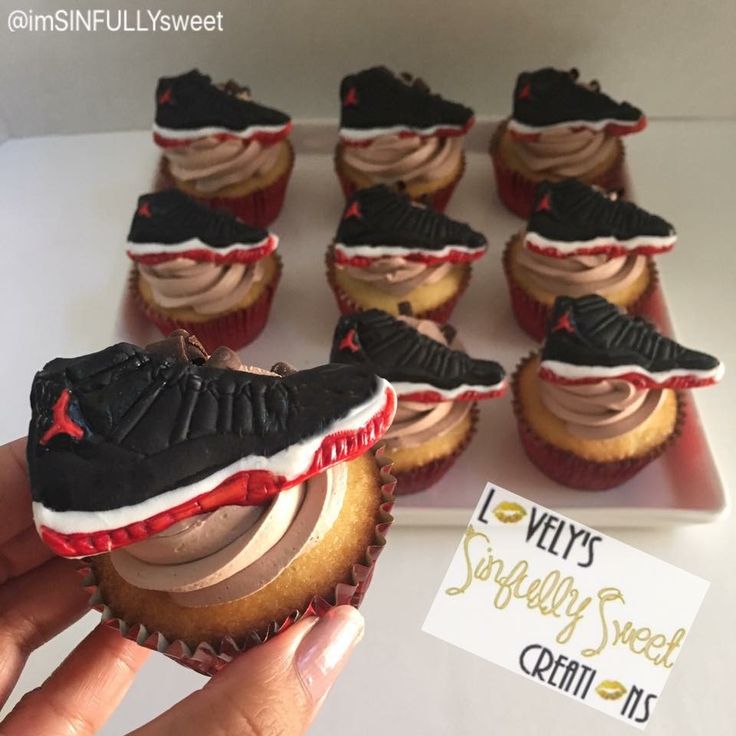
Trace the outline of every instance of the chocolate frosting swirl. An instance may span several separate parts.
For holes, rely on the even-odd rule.
[[[540,381],[540,397],[546,408],[555,416],[564,421],[569,432],[583,439],[596,440],[611,439],[627,433],[640,426],[657,410],[664,398],[663,390],[638,389],[625,380],[604,380],[596,383],[569,386]]]
[[[358,267],[336,264],[336,268],[343,270],[353,279],[369,284],[382,292],[394,297],[402,297],[422,286],[437,283],[451,271],[453,264],[449,263],[443,263],[431,265],[410,261],[401,257],[388,257],[375,260],[365,267]]]
[[[524,234],[517,236],[518,247],[517,266],[526,276],[531,285],[539,290],[549,292],[557,296],[563,295],[577,297],[592,293],[608,296],[615,292],[625,288],[637,281],[647,269],[647,257],[640,255],[629,255],[610,258],[605,255],[578,255],[561,258],[542,255],[523,246]]]
[[[170,173],[178,180],[192,184],[197,191],[205,194],[215,192],[233,184],[245,181],[255,176],[264,176],[273,169],[279,159],[279,144],[266,145],[256,140],[245,141],[241,139],[229,138],[222,140],[215,137],[205,137],[183,146],[163,149],[163,155],[168,163]]]
[[[241,302],[254,285],[262,280],[264,276],[263,264],[259,261],[249,264],[238,263],[228,264],[219,264],[200,262],[185,258],[178,258],[155,265],[138,264],[139,274],[150,287],[155,303],[164,308],[190,308],[199,314],[206,315],[218,314],[234,308]]]
[[[597,168],[611,157],[617,145],[617,139],[604,133],[586,129],[576,130],[569,128],[559,128],[540,134],[537,140],[514,140],[515,151],[522,164],[528,169],[538,175],[548,175],[561,178],[568,177],[581,177]]]
[[[297,558],[313,547],[333,525],[341,509],[346,490],[347,472],[344,465],[338,465],[290,489],[283,491],[264,506],[223,506],[214,511],[186,519],[147,539],[110,553],[113,565],[124,579],[137,587],[168,592],[175,601],[185,607],[207,606],[243,598],[259,590],[274,579]],[[148,346],[147,350],[163,355],[173,360],[192,361],[223,369],[279,374],[244,366],[235,352],[225,347],[218,348],[210,357],[198,341],[183,330],[177,330],[166,339]],[[282,373],[291,369],[285,364],[276,364]]]
[[[431,137],[384,135],[377,138],[367,146],[342,146],[343,163],[368,177],[375,183],[395,184],[401,182],[407,184],[431,182],[451,176],[461,165],[463,144],[462,137]]]

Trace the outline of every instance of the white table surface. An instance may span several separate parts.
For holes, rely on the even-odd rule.
[[[0,442],[24,433],[29,418],[28,392],[33,374],[49,358],[93,351],[110,343],[128,266],[123,245],[136,196],[147,188],[156,157],[147,132],[11,140],[0,146],[0,230],[6,256],[0,276],[4,357]],[[557,735],[595,731],[600,736],[631,733],[629,727],[421,633],[421,623],[460,536],[460,529],[418,529],[394,527],[363,609],[368,632],[311,731],[315,734],[472,734]],[[732,369],[736,364],[736,246],[732,174],[736,169],[736,122],[677,122],[661,121],[626,142],[630,169],[640,202],[666,215],[678,226],[677,250],[658,261],[677,337],[684,343],[716,352]],[[736,517],[730,516],[712,524],[663,530],[617,530],[614,536],[711,581],[712,585],[647,731],[654,735],[733,734],[736,727],[736,700],[732,694],[736,641]],[[326,355],[333,324],[308,324],[307,314],[331,298],[324,282],[306,283],[298,262],[311,258],[321,260],[340,213],[341,198],[326,157],[303,153],[298,156],[290,195],[274,231],[281,233],[285,271],[268,329],[283,337],[284,355],[259,355],[257,341],[246,353],[253,362],[284,358],[300,366]],[[491,251],[478,267],[469,291],[452,321],[462,330],[464,316],[483,295],[483,273],[500,267],[499,250],[519,221],[489,204],[493,186],[489,158],[482,152],[469,154],[467,171],[448,212],[466,218],[489,236]],[[202,678],[157,655],[149,660],[122,705],[101,733],[107,735],[126,733],[204,683]],[[696,398],[721,476],[729,494],[736,483],[736,458],[732,448],[736,383],[729,373],[719,387],[698,392]],[[78,640],[96,624],[99,615],[92,613],[33,655],[6,709],[25,691],[40,684]],[[294,327],[297,318],[307,329]]]

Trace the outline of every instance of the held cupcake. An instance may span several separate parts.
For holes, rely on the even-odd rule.
[[[383,184],[356,192],[349,199],[335,237],[327,252],[327,274],[341,311],[345,314],[372,308],[378,308],[396,315],[402,303],[408,302],[417,317],[443,322],[448,319],[458,299],[469,283],[472,262],[483,256],[488,245],[482,234],[427,207],[414,203],[404,195],[394,192]]]
[[[429,204],[436,210],[443,211],[464,171],[463,137],[474,123],[474,114],[471,109],[431,93],[426,84],[408,74],[396,75],[385,67],[375,67],[344,77],[340,87],[341,112],[340,123],[340,140],[336,150],[335,165],[346,199],[356,190],[378,184],[385,184],[405,191],[412,199]]]
[[[587,295],[579,298],[559,297],[551,312],[545,344],[539,354],[533,354],[521,362],[513,378],[514,407],[522,443],[529,458],[545,475],[562,484],[576,489],[599,490],[611,488],[627,481],[665,451],[679,435],[684,416],[677,390],[713,384],[723,378],[724,366],[716,358],[684,347],[660,334],[648,322],[622,314],[616,306],[597,295]]]
[[[156,94],[156,116],[153,128],[155,142],[162,150],[159,174],[159,189],[175,186],[212,207],[228,209],[234,215],[255,226],[265,227],[277,217],[281,209],[294,160],[293,149],[287,137],[293,125],[288,115],[254,102],[248,89],[232,81],[222,85],[214,85],[209,77],[194,70],[176,77],[159,79]]]
[[[131,278],[131,290],[134,301],[147,317],[165,334],[179,328],[197,332],[206,348],[212,350],[221,344],[238,350],[254,340],[265,326],[281,271],[281,262],[275,251],[279,241],[276,235],[248,225],[223,210],[213,210],[198,203],[179,190],[172,189],[140,196],[128,238],[128,255],[135,263]]]
[[[618,103],[602,92],[597,82],[584,83],[579,81],[577,70],[562,71],[551,68],[544,68],[533,72],[523,72],[518,76],[514,91],[512,116],[498,127],[492,139],[490,148],[499,196],[508,209],[523,218],[529,216],[534,197],[535,186],[544,179],[553,181],[571,177],[609,190],[623,187],[623,169],[624,149],[619,137],[644,130],[647,121],[642,111],[626,102]]]
[[[615,192],[605,193],[574,179],[552,183],[544,181],[538,186],[534,206],[525,230],[512,237],[505,248],[503,260],[513,311],[520,326],[539,342],[543,339],[550,308],[558,296],[578,297],[591,293],[598,294],[634,315],[646,314],[651,296],[657,283],[657,271],[651,256],[670,251],[676,242],[674,227],[662,218],[644,211],[632,203],[621,200]]]
[[[270,372],[242,365],[234,352],[223,347],[210,356],[196,339],[181,331],[144,349],[124,342],[84,357],[51,360],[34,378],[28,452],[35,522],[42,539],[57,555],[88,558],[87,584],[93,594],[91,603],[104,613],[102,619],[128,637],[210,675],[245,648],[265,640],[307,613],[321,614],[337,603],[360,603],[390,520],[392,480],[371,448],[391,422],[397,404],[389,383],[359,367],[328,365],[297,372],[280,363]]]
[[[396,318],[377,309],[350,316],[343,316],[336,327],[330,359],[334,363],[363,366],[390,381],[398,396],[398,409],[393,423],[386,433],[386,453],[392,461],[392,472],[397,480],[397,494],[407,494],[423,490],[438,481],[454,463],[473,437],[477,420],[476,401],[500,396],[505,392],[506,382],[503,367],[492,361],[471,358],[465,353],[452,328],[407,316]]]

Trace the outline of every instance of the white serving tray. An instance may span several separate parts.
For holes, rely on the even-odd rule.
[[[449,473],[429,491],[397,499],[396,520],[405,525],[430,526],[465,525],[486,481],[494,482],[593,527],[650,527],[713,521],[726,511],[727,499],[696,409],[690,397],[686,396],[687,422],[678,443],[628,483],[606,492],[572,491],[548,479],[531,464],[520,446],[509,396],[503,398],[480,403],[480,420],[474,441]],[[337,132],[334,123],[296,126],[294,140],[297,158],[284,209],[272,228],[281,238],[279,250],[285,266],[268,324],[260,338],[240,352],[246,363],[267,367],[282,359],[302,368],[327,361],[333,332],[339,314],[325,278],[324,254],[339,221],[343,202],[332,164],[332,148]],[[458,305],[451,320],[472,355],[499,360],[511,375],[519,359],[537,346],[514,322],[501,265],[501,254],[506,240],[522,226],[522,221],[506,211],[497,198],[487,146],[494,123],[479,123],[468,138],[467,170],[450,203],[447,213],[486,233],[490,244],[488,254],[476,264],[470,286]],[[156,339],[158,332],[136,314],[135,309],[124,295],[115,332],[117,337],[141,344]],[[656,297],[653,318],[670,333],[671,324],[661,289]]]

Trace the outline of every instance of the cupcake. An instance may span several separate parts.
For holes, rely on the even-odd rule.
[[[128,255],[135,263],[130,283],[133,299],[145,316],[165,334],[179,328],[197,332],[204,346],[211,351],[221,344],[237,350],[254,340],[265,326],[281,271],[281,261],[275,252],[279,237],[264,230],[250,226],[223,210],[214,210],[200,204],[176,188],[140,196],[128,238]]]
[[[464,171],[463,137],[474,124],[474,114],[471,109],[431,93],[424,81],[405,73],[398,76],[385,67],[375,67],[344,77],[340,87],[341,108],[339,142],[336,150],[335,168],[346,198],[358,189],[383,184],[405,191],[412,199],[431,205],[435,210],[443,211]]]
[[[557,296],[579,297],[591,293],[598,294],[634,315],[646,314],[657,280],[657,271],[651,256],[670,251],[677,240],[674,228],[667,221],[619,198],[616,192],[605,193],[574,179],[542,183],[537,188],[535,203],[525,229],[510,239],[504,252],[503,261],[513,309],[518,324],[539,342],[543,339],[549,311]]]
[[[468,445],[474,433],[478,414],[475,402],[500,396],[506,391],[504,368],[492,361],[471,358],[464,351],[452,328],[406,315],[396,318],[377,309],[357,314],[342,317],[336,326],[330,360],[335,363],[363,366],[390,381],[398,396],[398,406],[395,419],[385,435],[386,451],[392,462],[392,472],[397,480],[397,494],[407,494],[423,490],[435,483],[445,474]]]
[[[536,184],[545,179],[552,181],[571,177],[608,189],[620,189],[623,185],[624,149],[619,137],[643,130],[647,121],[642,111],[626,102],[618,103],[602,92],[596,80],[586,84],[578,81],[578,70],[562,71],[551,68],[544,68],[533,72],[523,72],[518,76],[514,92],[512,117],[499,125],[492,139],[490,148],[499,196],[508,209],[524,219],[530,214]]]
[[[611,488],[628,480],[665,451],[679,435],[684,417],[677,391],[717,383],[724,374],[724,365],[712,356],[686,348],[659,333],[646,321],[626,315],[600,295],[588,295],[578,298],[558,297],[550,315],[545,343],[540,353],[531,355],[521,362],[513,378],[514,407],[522,443],[529,458],[542,472],[559,483],[577,489],[599,490]]]
[[[357,366],[327,365],[298,372],[282,363],[270,371],[244,366],[234,352],[224,347],[210,355],[195,338],[181,330],[144,349],[124,342],[83,357],[51,360],[34,378],[28,456],[36,528],[44,542],[61,557],[87,558],[87,583],[106,622],[130,638],[207,673],[213,673],[242,649],[267,639],[303,615],[323,612],[337,603],[360,603],[390,520],[391,478],[370,450],[393,419],[396,394],[386,381]]]
[[[472,262],[483,256],[488,245],[482,234],[427,207],[414,203],[405,195],[394,192],[385,185],[356,191],[349,199],[333,242],[327,251],[327,275],[341,311],[347,313],[376,308],[398,315],[401,303],[408,303],[416,316],[442,322],[447,320],[470,279]]]
[[[231,81],[223,85],[214,85],[209,77],[193,70],[176,77],[160,78],[156,92],[156,115],[153,130],[154,141],[162,150],[157,188],[176,187],[211,207],[227,209],[234,215],[257,227],[265,227],[277,217],[281,209],[294,160],[294,151],[287,137],[292,127],[289,115],[253,102],[249,89]]]

